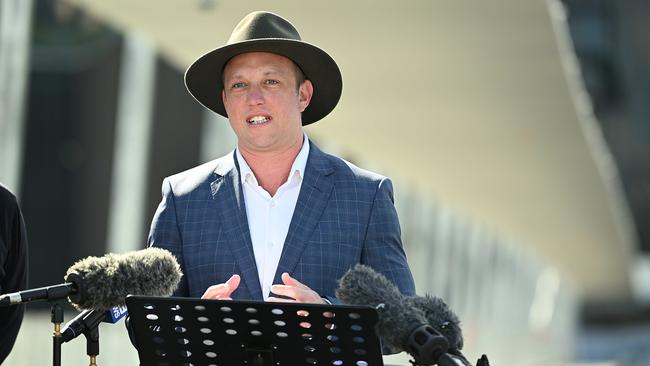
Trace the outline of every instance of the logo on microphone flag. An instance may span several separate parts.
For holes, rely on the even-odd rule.
[[[117,322],[126,315],[128,314],[127,308],[125,304],[117,306],[110,308],[107,312],[106,317],[104,321],[110,323],[115,323]]]

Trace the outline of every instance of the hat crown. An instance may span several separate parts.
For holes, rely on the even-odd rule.
[[[257,11],[249,14],[240,21],[232,32],[227,44],[232,44],[251,40],[262,39],[283,39],[302,40],[297,30],[290,22],[278,15],[270,12],[262,11]]]

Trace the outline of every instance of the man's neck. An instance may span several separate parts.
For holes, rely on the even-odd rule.
[[[278,189],[288,178],[293,164],[302,147],[304,137],[301,135],[301,139],[284,151],[268,153],[263,152],[261,153],[248,151],[239,147],[240,153],[244,158],[255,176],[260,186],[272,196],[274,196]]]

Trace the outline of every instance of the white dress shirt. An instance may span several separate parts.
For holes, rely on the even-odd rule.
[[[291,168],[287,181],[281,185],[273,197],[259,185],[253,172],[237,148],[236,156],[240,169],[240,178],[243,185],[243,192],[250,234],[260,283],[264,300],[268,299],[270,291],[278,265],[300,190],[309,153],[309,145],[307,136],[303,135],[303,145]]]

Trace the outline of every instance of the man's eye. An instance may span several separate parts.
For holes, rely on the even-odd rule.
[[[233,89],[236,89],[244,87],[246,84],[242,82],[236,82],[238,83],[234,83],[232,86]]]
[[[270,80],[266,80],[265,83],[269,85],[274,85],[279,84],[279,81],[278,80],[268,79]]]

